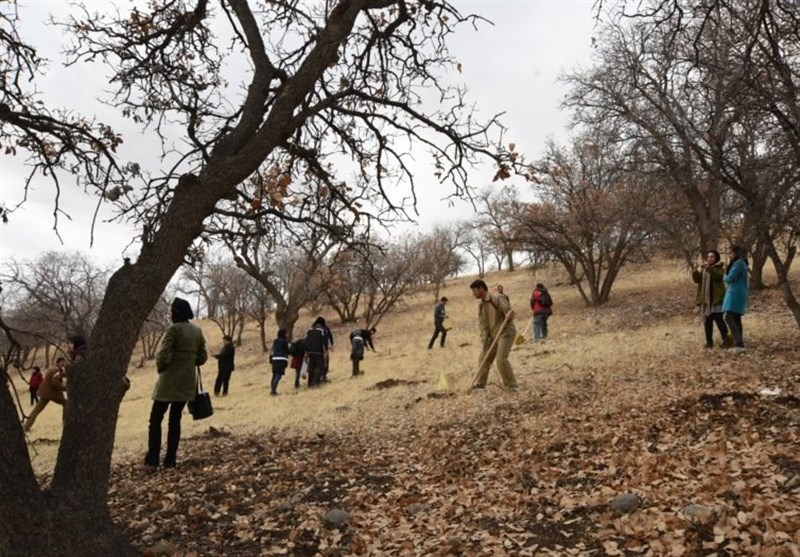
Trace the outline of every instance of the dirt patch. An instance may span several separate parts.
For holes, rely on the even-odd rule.
[[[376,383],[371,387],[368,388],[368,390],[380,390],[387,389],[403,385],[414,385],[420,383],[419,381],[406,380],[398,379],[388,379]]]

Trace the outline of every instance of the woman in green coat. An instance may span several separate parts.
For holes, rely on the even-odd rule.
[[[697,284],[696,305],[700,306],[704,319],[706,348],[713,348],[713,325],[716,324],[722,339],[722,346],[725,346],[728,334],[728,328],[723,317],[722,305],[726,290],[723,280],[724,269],[720,254],[717,250],[709,250],[706,254],[704,261],[694,269],[692,276],[693,280]]]
[[[202,365],[207,359],[206,343],[200,328],[188,321],[194,317],[190,304],[185,300],[176,297],[171,307],[173,325],[167,330],[156,359],[158,379],[153,395],[153,402],[149,423],[148,453],[145,459],[145,465],[154,468],[158,467],[161,447],[161,425],[164,416],[169,409],[167,447],[163,463],[164,467],[175,467],[181,431],[180,426],[182,412],[187,402],[194,399],[196,391],[196,366]]]

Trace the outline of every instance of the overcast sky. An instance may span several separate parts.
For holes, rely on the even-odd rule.
[[[495,25],[484,25],[477,32],[465,27],[457,33],[451,45],[452,53],[462,62],[462,77],[480,111],[487,115],[505,111],[503,122],[509,129],[508,138],[529,160],[538,157],[548,137],[565,138],[568,116],[558,109],[565,90],[556,80],[561,73],[588,64],[594,23],[592,10],[593,0],[454,0],[463,13],[477,13],[492,21]],[[75,249],[90,252],[98,262],[109,263],[120,261],[123,249],[130,240],[131,232],[118,225],[100,223],[95,231],[94,246],[90,248],[90,225],[96,198],[74,193],[62,197],[62,203],[74,220],[59,217],[59,227],[64,246],[53,231],[53,188],[50,182],[40,178],[25,207],[13,214],[10,223],[0,226],[0,257],[32,258],[48,250]],[[61,67],[59,33],[40,24],[50,12],[64,13],[67,3],[61,0],[43,1],[20,0],[25,31],[45,40],[37,44],[42,54],[51,60],[47,76],[38,86],[52,101],[103,120],[114,113],[93,100],[103,83],[101,76],[86,68],[66,69]],[[467,203],[451,205],[441,200],[451,192],[450,188],[421,180],[418,186],[420,226],[426,228],[437,222],[471,217],[472,211]],[[0,203],[9,208],[20,201],[22,177],[18,161],[0,153]],[[137,136],[126,137],[126,149],[135,148],[139,153],[148,146],[136,145]],[[475,186],[488,185],[487,176],[476,176]]]

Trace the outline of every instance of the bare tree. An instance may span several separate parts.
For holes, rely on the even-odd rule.
[[[498,270],[501,270],[503,261],[507,262],[507,270],[512,273],[515,269],[514,253],[517,248],[513,231],[513,217],[515,209],[519,203],[519,192],[514,186],[508,185],[497,190],[487,189],[478,196],[478,220],[482,230],[488,237],[489,245],[492,246],[498,260]]]
[[[163,294],[158,300],[156,304],[142,325],[139,335],[140,342],[142,349],[142,359],[141,366],[147,360],[154,360],[162,339],[167,329],[171,324],[171,320],[170,307],[175,295],[167,294]]]
[[[422,246],[427,244],[423,241],[407,240],[403,242],[396,242],[383,249],[372,247],[364,262],[366,266],[363,272],[366,280],[363,296],[364,300],[363,319],[365,328],[373,327],[407,295],[415,290],[420,285],[420,278],[426,276],[426,266],[429,260],[427,255],[423,255]]]
[[[183,279],[193,286],[187,290],[191,293],[197,293],[202,297],[208,310],[208,318],[217,325],[223,335],[231,337],[237,345],[241,345],[241,336],[246,316],[250,310],[252,303],[252,293],[258,286],[245,272],[238,268],[232,258],[220,255],[214,256],[207,254],[204,260],[191,267],[184,267]]]
[[[480,221],[476,219],[473,221],[465,221],[459,224],[459,235],[464,240],[460,248],[473,259],[476,265],[479,277],[484,278],[486,271],[486,260],[489,254],[490,248],[490,243],[487,239],[488,234],[485,231]]]
[[[70,334],[87,334],[92,328],[99,312],[108,279],[108,272],[98,267],[87,257],[79,253],[48,252],[33,260],[18,261],[11,259],[6,263],[1,276],[15,305],[26,312],[26,331],[35,333],[53,345],[63,345]]]
[[[632,258],[640,254],[650,240],[648,221],[659,205],[649,194],[640,174],[632,171],[635,167],[631,152],[612,132],[594,129],[586,132],[574,141],[570,151],[550,143],[546,158],[539,164],[542,202],[529,204],[526,211],[521,211],[517,220],[518,240],[530,249],[546,252],[563,265],[587,305],[600,305],[608,300],[615,280],[621,268]]]
[[[421,235],[415,240],[420,268],[420,278],[434,287],[434,299],[438,301],[441,288],[446,287],[446,279],[457,274],[465,265],[466,261],[460,250],[464,244],[463,228],[455,225],[437,225],[431,231]]]
[[[67,60],[74,65],[84,60],[107,64],[115,96],[109,100],[123,114],[163,140],[163,168],[139,169],[138,165],[124,166],[145,179],[105,198],[139,231],[139,255],[112,275],[90,339],[91,350],[68,385],[70,400],[54,472],[48,487],[40,489],[29,460],[24,435],[8,392],[0,389],[0,554],[71,555],[78,546],[84,555],[133,555],[137,553],[112,521],[106,504],[117,415],[125,387],[123,379],[141,326],[213,213],[233,213],[269,221],[298,218],[282,211],[291,200],[311,223],[323,214],[326,229],[404,213],[403,199],[414,200],[414,173],[407,165],[409,143],[429,151],[440,178],[454,184],[454,195],[466,195],[469,166],[485,156],[497,163],[499,176],[509,175],[520,162],[510,159],[495,119],[481,124],[469,111],[463,88],[447,86],[441,78],[455,63],[446,48],[448,36],[461,24],[477,22],[446,1],[418,3],[406,0],[341,0],[301,3],[279,0],[261,4],[256,14],[246,0],[207,1],[157,0],[119,12],[91,13],[76,6],[64,30],[73,40]],[[3,100],[1,143],[35,128],[22,114],[36,105],[23,99],[11,118]],[[258,204],[248,177],[277,170],[264,194],[273,202]],[[108,154],[116,136],[107,133],[85,152]],[[238,89],[221,75],[221,67],[235,68],[244,88]],[[59,143],[70,156],[80,157],[80,148],[65,138]],[[0,38],[5,53],[14,48],[16,35],[4,33]],[[16,148],[46,155],[44,146],[19,144]],[[105,191],[105,180],[92,180],[89,191]],[[35,532],[27,528],[30,516],[36,516],[40,526]],[[94,178],[94,171],[83,166],[73,170]],[[16,30],[16,21],[5,17],[3,24]],[[224,46],[214,41],[222,34],[230,39]],[[433,89],[437,103],[425,104]],[[5,80],[3,95],[14,91]],[[409,184],[410,190],[398,191],[397,184]],[[344,160],[354,161],[351,167],[335,164]],[[339,174],[357,177],[345,181]]]

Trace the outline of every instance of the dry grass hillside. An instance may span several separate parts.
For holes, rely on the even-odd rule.
[[[328,385],[316,390],[295,390],[288,374],[275,397],[268,396],[269,368],[252,326],[238,349],[230,396],[215,399],[215,416],[199,423],[185,416],[178,471],[143,477],[135,466],[143,458],[154,366],[129,370],[133,386],[121,407],[116,442],[112,506],[136,543],[144,547],[166,538],[184,555],[351,555],[445,555],[626,554],[677,555],[800,555],[800,474],[799,333],[775,288],[751,295],[751,312],[744,318],[746,353],[703,349],[702,325],[693,305],[694,285],[678,264],[667,261],[624,269],[606,306],[588,309],[556,270],[533,277],[528,271],[490,274],[486,283],[502,283],[517,312],[516,327],[521,332],[528,316],[527,302],[533,282],[546,282],[555,301],[548,341],[535,345],[530,340],[513,350],[511,360],[520,383],[520,393],[505,393],[493,368],[487,390],[466,394],[477,366],[478,350],[475,303],[467,286],[472,278],[454,279],[443,292],[454,327],[445,348],[425,349],[432,332],[433,294],[414,296],[379,324],[375,353],[367,352],[362,377],[350,378],[346,327],[333,326],[336,342]],[[34,464],[45,480],[52,465],[60,429],[58,412],[47,408],[30,435]],[[636,498],[636,510],[628,514],[607,506],[617,494]],[[221,335],[211,323],[201,323],[212,351],[221,346]],[[324,514],[339,507],[350,513],[345,524],[326,524]],[[435,390],[442,371],[449,377],[450,393]],[[209,391],[215,375],[213,363],[205,366],[205,384]],[[778,396],[759,395],[767,387]]]

